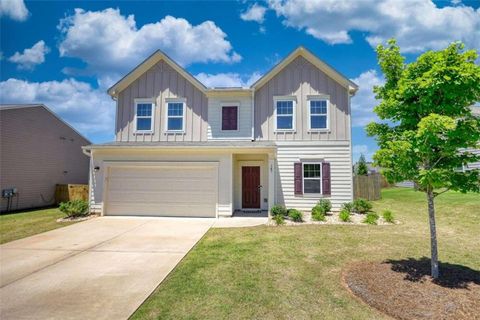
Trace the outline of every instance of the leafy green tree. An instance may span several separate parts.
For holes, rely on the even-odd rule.
[[[366,157],[362,154],[361,154],[357,163],[357,170],[356,174],[359,175],[364,175],[364,176],[368,175],[368,167],[365,158]]]
[[[462,192],[479,191],[479,171],[471,171],[463,172],[458,169],[469,162],[478,161],[480,157],[466,151],[462,148],[478,148],[480,137],[480,119],[473,116],[470,107],[480,99],[480,67],[475,62],[478,54],[473,50],[464,50],[464,45],[460,43],[453,43],[442,51],[429,51],[423,54],[413,62],[406,65],[395,40],[389,40],[388,45],[378,45],[377,50],[378,61],[386,80],[384,85],[375,87],[374,92],[381,103],[373,109],[382,121],[379,123],[372,123],[367,126],[367,134],[375,137],[380,148],[374,155],[375,163],[382,167],[384,175],[390,183],[411,180],[417,184],[420,191],[425,192],[428,208],[431,242],[431,274],[433,278],[439,278],[438,255],[435,218],[435,197],[449,190],[454,190]]]

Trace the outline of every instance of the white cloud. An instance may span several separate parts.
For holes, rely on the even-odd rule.
[[[25,5],[24,1],[22,0],[0,0],[0,17],[5,16],[17,21],[24,21],[28,18],[29,14],[29,12]]]
[[[42,40],[39,41],[30,48],[24,49],[23,53],[17,52],[12,56],[8,60],[13,63],[17,64],[19,69],[33,70],[36,65],[42,64],[45,60],[45,55],[50,52],[50,48],[44,44],[46,43]]]
[[[178,63],[184,66],[194,63],[220,62],[233,63],[241,60],[241,56],[234,51],[224,32],[212,21],[206,21],[194,26],[184,19],[167,16],[158,22],[146,24],[139,28],[137,27],[134,15],[125,16],[121,14],[119,9],[108,8],[102,11],[86,11],[82,9],[75,9],[75,14],[62,19],[58,27],[63,35],[59,47],[60,55],[79,58],[87,63],[89,70],[100,78],[99,83],[107,86],[112,84],[111,79],[117,80],[124,74],[146,58],[156,50],[161,49],[174,59]]]
[[[267,8],[256,3],[253,4],[253,5],[248,8],[245,12],[241,13],[240,18],[245,21],[254,21],[260,24],[264,22],[264,18]]]
[[[378,120],[377,116],[373,113],[373,108],[380,102],[375,99],[375,95],[373,92],[373,87],[379,85],[383,85],[383,79],[379,76],[375,70],[369,70],[364,72],[354,79],[351,80],[360,86],[359,90],[351,100],[352,118],[352,126],[364,126],[374,120]]]
[[[369,146],[365,144],[360,144],[358,145],[354,145],[352,149],[352,155],[353,161],[355,164],[363,153],[364,157],[365,155],[366,161],[372,161],[373,153],[374,155],[375,151],[370,150]]]
[[[10,103],[16,104],[21,103],[42,103],[46,105],[80,132],[85,134],[86,136],[101,135],[113,137],[114,127],[115,102],[110,97],[100,90],[94,89],[87,83],[77,81],[73,79],[68,79],[61,81],[31,82],[12,78],[5,81],[0,82],[0,100],[1,104]]]
[[[224,73],[212,74],[200,73],[195,76],[198,80],[208,87],[248,87],[262,76],[259,72],[255,72],[250,75],[243,76],[237,73]]]
[[[465,5],[449,6],[439,8],[430,0],[409,0],[405,1],[391,0],[365,0],[361,1],[341,0],[270,0],[269,5],[276,13],[284,18],[284,25],[304,30],[309,34],[330,44],[347,43],[352,42],[349,32],[354,31],[367,32],[366,40],[373,46],[383,42],[392,37],[396,38],[403,52],[419,52],[429,49],[440,49],[445,47],[451,42],[460,40],[464,42],[471,48],[480,48],[480,10]]]

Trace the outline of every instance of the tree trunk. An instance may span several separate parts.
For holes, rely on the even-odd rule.
[[[433,191],[429,188],[427,191],[428,209],[430,229],[431,251],[431,276],[436,280],[439,276],[438,254],[437,245],[436,228],[435,217],[434,198]]]

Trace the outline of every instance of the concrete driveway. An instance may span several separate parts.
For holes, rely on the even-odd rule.
[[[5,244],[0,246],[0,316],[1,320],[12,319],[125,319],[131,315],[214,223],[215,219],[106,217],[101,217]]]

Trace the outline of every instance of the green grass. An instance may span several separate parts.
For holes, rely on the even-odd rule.
[[[418,258],[429,255],[429,235],[426,202],[422,193],[417,193],[410,189],[387,189],[382,192],[383,199],[374,203],[374,211],[391,210],[400,224],[381,226],[335,225],[317,225],[220,229],[211,229],[197,245],[133,315],[133,319],[298,319],[382,319],[387,318],[351,296],[341,284],[341,271],[352,262],[363,260],[382,261],[386,259]],[[480,271],[480,250],[478,246],[478,236],[480,232],[480,196],[476,194],[462,194],[450,192],[439,197],[436,202],[440,260],[467,266]]]
[[[69,225],[76,222],[56,222],[56,220],[66,216],[56,208],[49,208],[47,209],[43,209],[21,212],[10,214],[0,215],[0,244],[27,237],[33,235]]]

